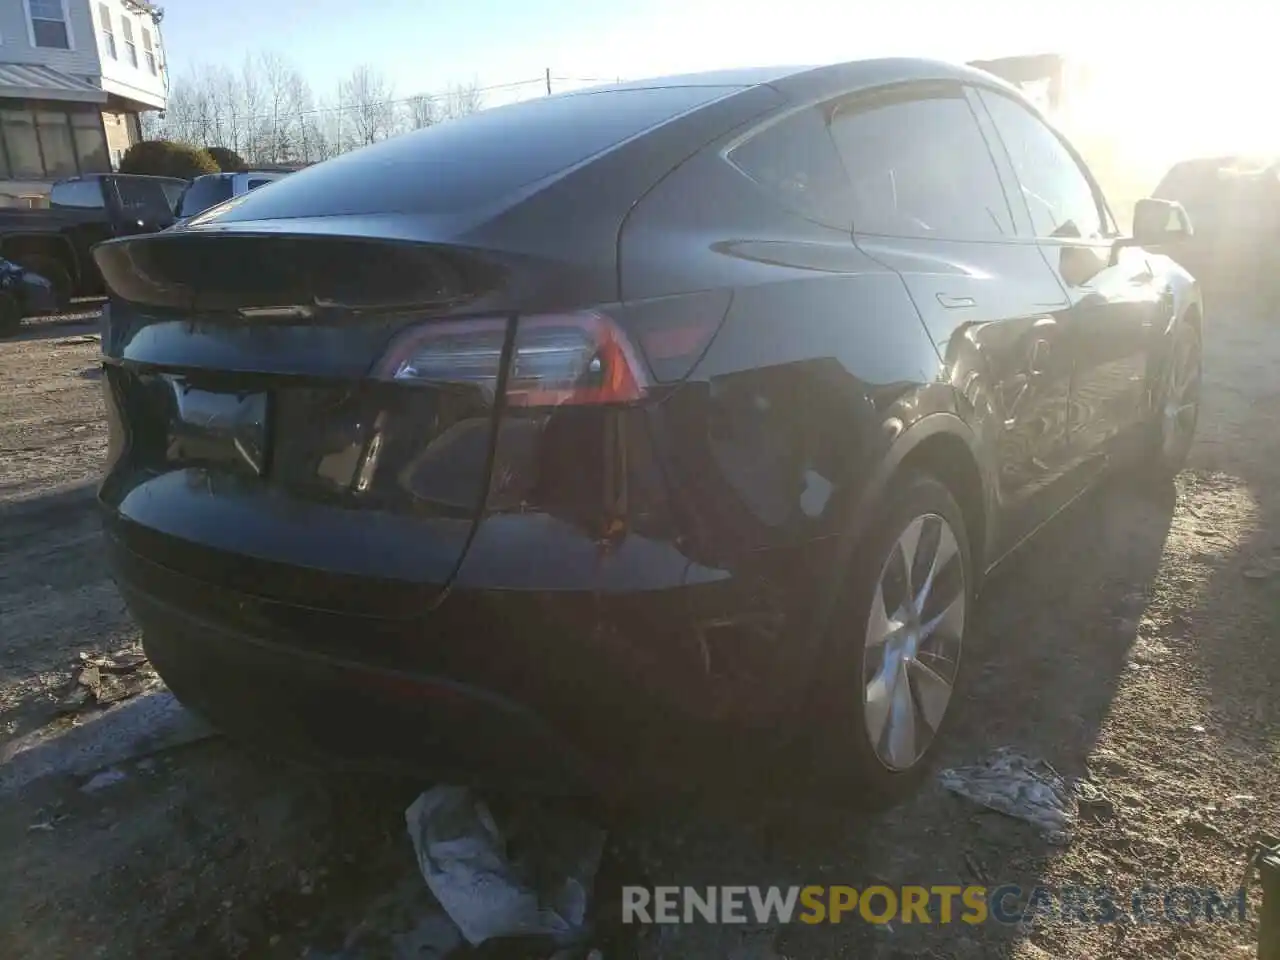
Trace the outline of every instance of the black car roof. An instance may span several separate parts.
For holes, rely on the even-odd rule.
[[[617,182],[600,189],[596,204],[629,204],[672,166],[711,138],[769,110],[894,83],[917,81],[968,81],[1011,89],[1004,81],[966,66],[918,58],[891,58],[816,67],[769,67],[705,72],[592,87],[504,105],[381,141],[288,176],[270,191],[251,193],[192,226],[221,229],[234,223],[314,217],[359,217],[390,215],[456,217],[455,225],[471,218],[483,221],[535,194],[582,165],[629,150],[629,187]],[[644,146],[628,147],[644,136]]]
[[[560,96],[569,97],[607,90],[644,89],[668,87],[748,87],[765,84],[783,89],[798,84],[829,84],[834,87],[869,87],[902,81],[923,80],[950,80],[982,83],[1009,88],[1008,82],[987,72],[967,65],[927,58],[895,57],[867,59],[824,65],[756,67],[719,70],[650,78],[592,87],[566,92]]]

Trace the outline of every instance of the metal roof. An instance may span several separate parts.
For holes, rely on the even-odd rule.
[[[85,78],[73,76],[44,65],[0,63],[0,97],[60,100],[94,103],[107,103],[107,94],[101,88]]]

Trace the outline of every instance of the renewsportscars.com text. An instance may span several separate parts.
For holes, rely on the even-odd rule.
[[[795,923],[816,924],[848,922],[950,924],[1022,924],[1045,918],[1093,925],[1127,920],[1138,923],[1245,922],[1248,913],[1245,889],[1227,891],[1195,886],[1146,886],[1126,892],[1103,886],[1022,887],[1008,883],[997,887],[949,885],[857,888],[850,886],[759,887],[755,886],[685,887],[622,887],[623,922],[651,924],[707,923]]]

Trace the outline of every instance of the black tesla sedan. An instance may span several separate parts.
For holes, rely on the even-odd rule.
[[[231,732],[339,760],[554,787],[570,783],[607,788],[637,771],[683,778],[714,756],[763,765],[771,754],[845,795],[891,800],[920,775],[957,700],[972,601],[983,574],[1114,465],[1132,456],[1151,469],[1175,472],[1188,451],[1198,409],[1202,308],[1194,279],[1161,253],[1191,229],[1177,203],[1140,201],[1133,236],[1120,236],[1095,180],[1073,150],[1009,85],[971,68],[899,58],[812,69],[743,70],[597,88],[490,110],[349,153],[211,209],[174,231],[107,242],[95,252],[111,294],[103,341],[111,443],[101,494],[112,566],[156,667],[179,697]]]

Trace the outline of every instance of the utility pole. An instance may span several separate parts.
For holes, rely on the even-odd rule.
[[[546,92],[548,96],[552,94],[552,89],[551,72],[549,66],[545,70]]]

